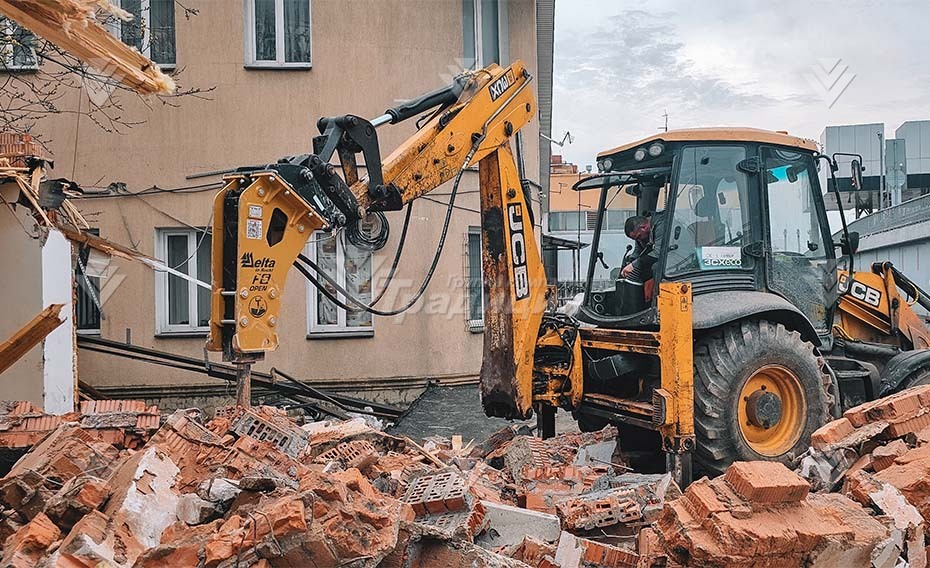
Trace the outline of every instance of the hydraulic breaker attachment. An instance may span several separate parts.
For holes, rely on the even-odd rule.
[[[225,177],[226,185],[215,197],[212,251],[212,305],[208,349],[223,352],[224,360],[238,362],[260,360],[264,352],[276,349],[279,343],[277,330],[286,275],[313,231],[331,227],[341,216],[320,188],[311,183],[312,176],[304,178],[304,183],[295,188],[274,165],[267,169],[248,171]]]

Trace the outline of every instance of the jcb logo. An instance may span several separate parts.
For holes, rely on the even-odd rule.
[[[508,204],[508,223],[510,238],[510,245],[513,269],[513,276],[515,296],[516,300],[520,300],[529,296],[529,287],[526,250],[524,234],[522,205],[518,203]]]
[[[508,71],[507,73],[496,80],[488,87],[492,102],[497,100],[515,81],[512,72]]]
[[[842,292],[848,291],[849,295],[874,307],[879,307],[881,302],[881,292],[858,281],[854,280],[850,281],[848,275],[844,274],[840,278],[839,285]]]

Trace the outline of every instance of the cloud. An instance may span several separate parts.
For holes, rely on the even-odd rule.
[[[557,4],[554,64],[553,133],[558,139],[568,129],[576,138],[574,145],[554,149],[580,165],[590,164],[598,151],[653,134],[663,125],[663,114],[668,111],[670,128],[723,125],[748,126],[781,130],[816,139],[828,124],[884,122],[889,135],[903,120],[930,119],[930,98],[926,93],[930,72],[922,57],[930,51],[930,38],[923,23],[930,20],[930,3],[909,0],[893,4],[866,1],[811,5],[805,0],[787,0],[776,3],[683,3],[672,0],[654,0],[645,11],[613,0],[574,0]],[[841,58],[857,76],[833,107],[828,107],[803,77],[820,58]]]
[[[589,32],[572,32],[559,41],[555,82],[560,89],[598,89],[606,101],[629,103],[646,102],[651,105],[674,104],[688,108],[698,108],[709,105],[723,105],[766,104],[777,100],[766,95],[744,92],[720,76],[698,71],[691,60],[684,55],[684,44],[673,39],[675,36],[664,22],[668,21],[668,14],[650,14],[636,9],[612,16]]]

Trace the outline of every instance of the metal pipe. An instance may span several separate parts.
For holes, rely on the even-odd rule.
[[[117,356],[134,358],[127,354],[131,354],[150,358],[146,362],[171,366],[194,372],[202,373],[208,376],[232,382],[236,373],[232,366],[218,363],[208,363],[203,360],[191,357],[157,350],[87,335],[78,335],[79,348],[94,350]],[[389,416],[397,417],[402,413],[401,409],[392,406],[319,389],[315,389],[327,397],[335,400],[344,405],[353,407],[357,413],[370,414],[363,408],[371,406],[376,412]],[[261,387],[287,395],[294,394],[307,396],[305,390],[278,383],[270,373],[255,371],[252,374],[253,382]],[[94,349],[95,346],[104,347],[111,350]]]
[[[251,363],[236,363],[237,395],[237,406],[245,408],[249,408],[251,403]]]
[[[370,121],[372,125],[376,128],[384,124],[390,123],[392,119],[391,115],[387,113],[375,118]]]

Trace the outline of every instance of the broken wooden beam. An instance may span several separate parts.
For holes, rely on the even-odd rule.
[[[103,5],[116,15],[124,18],[130,16],[101,0],[0,0],[0,12],[26,28],[80,59],[95,70],[101,82],[116,81],[140,94],[172,94],[175,89],[175,82],[160,70],[157,65],[110,33],[96,20],[95,10]]]
[[[64,304],[51,304],[8,339],[0,345],[0,373],[5,371],[46,337],[50,333],[65,321],[58,316]]]

